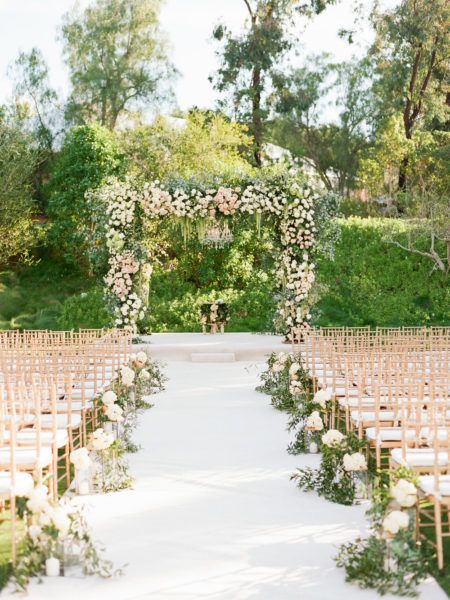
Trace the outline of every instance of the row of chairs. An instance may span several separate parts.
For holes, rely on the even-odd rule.
[[[17,540],[16,521],[16,497],[25,495],[36,484],[47,483],[51,497],[57,499],[60,489],[66,489],[70,484],[70,452],[86,444],[88,433],[96,425],[96,412],[94,400],[111,382],[116,376],[120,366],[128,362],[131,351],[131,335],[123,330],[84,330],[77,332],[23,331],[0,331],[0,508],[4,517],[9,513],[12,530],[12,559],[15,560]]]
[[[333,396],[333,407],[329,416],[329,426],[348,432],[353,431],[367,441],[368,451],[372,454],[378,468],[406,466],[418,472],[421,494],[426,503],[421,504],[420,528],[433,526],[435,530],[438,565],[441,569],[444,563],[443,537],[450,536],[450,522],[443,523],[442,514],[449,515],[450,504],[450,327],[376,328],[346,328],[313,329],[303,335],[302,343],[296,344],[294,350],[301,353],[303,361],[312,378],[314,387],[331,389]]]

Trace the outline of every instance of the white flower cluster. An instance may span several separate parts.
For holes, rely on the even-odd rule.
[[[50,527],[56,529],[60,538],[65,538],[69,533],[71,525],[71,521],[68,510],[64,506],[51,503],[48,494],[48,490],[46,486],[42,485],[38,485],[28,494],[27,507],[34,517],[34,524],[28,527],[28,534],[35,542],[39,541],[43,543],[47,541],[49,534],[43,529]]]
[[[388,535],[392,536],[396,535],[399,531],[401,529],[408,527],[409,523],[409,516],[407,513],[397,510],[393,510],[385,517],[382,524],[384,530]]]
[[[338,446],[344,441],[345,437],[340,431],[333,429],[329,429],[322,437],[322,443],[329,447]]]
[[[417,501],[417,490],[416,486],[412,483],[404,479],[399,479],[394,486],[390,487],[390,494],[393,499],[403,508],[409,508],[415,505]]]
[[[167,190],[159,181],[148,182],[139,189],[133,187],[129,179],[123,183],[113,179],[99,191],[90,194],[105,205],[108,219],[106,236],[109,253],[109,271],[105,278],[105,283],[116,304],[116,325],[131,329],[135,328],[136,322],[143,317],[142,302],[134,291],[136,277],[142,265],[136,258],[136,250],[140,241],[132,238],[135,234],[134,220],[143,216],[152,219],[173,216],[192,220],[198,218],[214,218],[221,215],[228,216],[241,213],[259,216],[265,213],[279,218],[280,241],[282,249],[276,271],[277,283],[285,292],[279,311],[288,331],[309,327],[310,315],[306,300],[315,279],[314,274],[315,265],[310,259],[309,251],[313,247],[317,231],[314,221],[313,205],[316,198],[309,187],[291,181],[283,183],[256,181],[244,187],[221,187],[202,191],[196,188]]]
[[[313,398],[313,402],[320,405],[323,409],[326,409],[327,405],[327,404],[332,398],[332,391],[328,389],[319,389],[315,394]]]
[[[114,437],[113,434],[105,432],[102,428],[97,428],[91,435],[89,441],[89,446],[92,450],[97,451],[101,451],[107,449],[111,446],[114,441]]]
[[[364,471],[367,470],[367,463],[365,458],[363,454],[359,452],[354,452],[356,453],[350,454],[346,453],[343,458],[344,469],[348,472]]]
[[[121,380],[122,384],[128,387],[132,385],[134,383],[135,375],[135,371],[131,368],[125,365],[120,368],[120,372]]]
[[[102,399],[103,404],[105,408],[105,412],[106,416],[110,421],[118,423],[124,421],[123,413],[123,409],[116,403],[117,399],[117,396],[114,391],[108,390],[103,394]]]
[[[85,471],[89,470],[92,466],[92,462],[89,455],[89,451],[86,447],[82,447],[74,450],[70,453],[70,461],[74,466],[76,470],[80,470]]]
[[[306,425],[305,428],[312,431],[320,431],[324,429],[324,425],[321,417],[319,412],[317,411],[313,411],[308,417],[306,421]]]
[[[401,478],[390,488],[390,495],[394,502],[402,509],[407,509],[412,507],[416,504],[418,499],[416,486],[411,482]],[[396,535],[402,529],[408,527],[410,520],[409,516],[406,512],[394,508],[387,513],[383,520],[382,525],[385,534],[390,537]],[[390,503],[390,508],[393,506]]]

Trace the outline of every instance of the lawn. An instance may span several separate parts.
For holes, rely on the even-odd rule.
[[[88,289],[92,286],[93,282],[65,267],[49,261],[41,260],[28,267],[14,270],[10,269],[0,272],[0,329],[18,328],[23,329],[59,329],[58,320],[64,300],[72,295]]]

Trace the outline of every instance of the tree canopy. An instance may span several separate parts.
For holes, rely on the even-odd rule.
[[[70,71],[72,89],[67,108],[67,117],[75,123],[95,121],[111,129],[115,129],[119,116],[137,107],[156,105],[167,97],[168,91],[166,84],[175,73],[167,57],[167,44],[158,22],[161,0],[97,0],[82,12],[76,9],[65,16],[62,28],[65,58]]]

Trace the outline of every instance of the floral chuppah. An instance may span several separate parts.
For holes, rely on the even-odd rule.
[[[263,215],[273,220],[279,239],[279,247],[275,274],[282,296],[279,306],[279,318],[283,323],[285,333],[291,337],[294,330],[308,327],[310,319],[308,297],[315,279],[313,254],[318,231],[315,221],[316,202],[319,198],[308,185],[286,173],[247,181],[232,187],[193,187],[187,184],[165,185],[157,181],[142,184],[129,178],[123,182],[113,178],[100,189],[88,191],[87,197],[96,208],[109,253],[109,269],[105,277],[106,294],[114,312],[116,326],[136,330],[137,324],[144,316],[147,305],[152,256],[145,246],[146,227],[153,219],[170,218],[180,221],[186,239],[194,229],[200,237],[208,224],[218,220],[249,216],[255,218],[258,229]]]

